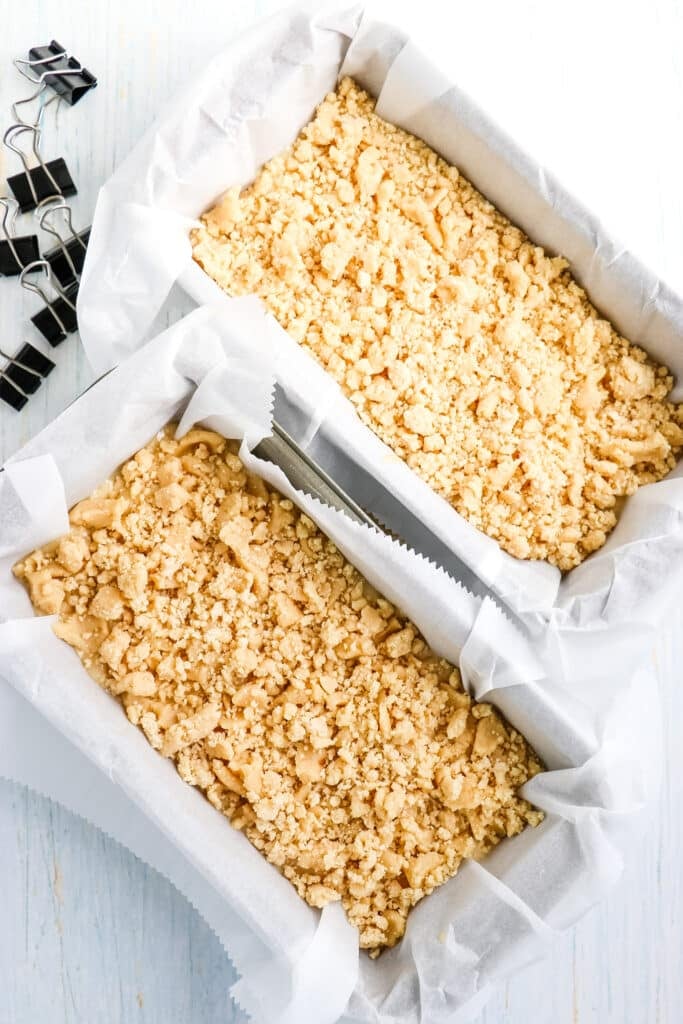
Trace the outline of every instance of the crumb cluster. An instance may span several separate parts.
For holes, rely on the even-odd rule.
[[[359,931],[361,947],[376,951],[400,939],[410,907],[457,871],[462,858],[479,858],[500,841],[543,817],[516,793],[542,767],[531,749],[488,703],[474,703],[464,691],[457,669],[433,655],[413,625],[390,603],[380,596],[303,513],[243,467],[233,443],[199,428],[177,440],[169,428],[123,465],[114,477],[70,511],[71,532],[31,554],[14,568],[39,612],[58,616],[55,633],[75,648],[88,672],[122,703],[128,716],[162,755],[173,759],[182,778],[202,791],[294,885],[299,894],[316,908],[339,899]]]
[[[366,423],[455,509],[518,558],[545,559],[566,571],[601,546],[616,522],[617,499],[665,476],[683,445],[683,409],[665,401],[673,379],[597,314],[561,257],[549,257],[420,140],[376,116],[370,96],[345,78],[289,150],[269,161],[246,190],[231,189],[192,235],[194,258],[228,294],[258,293],[290,335],[310,351],[337,380]]]

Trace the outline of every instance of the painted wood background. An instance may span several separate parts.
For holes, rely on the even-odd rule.
[[[474,5],[396,2],[377,9],[411,28],[454,78],[595,211],[618,237],[674,286],[683,291],[683,73],[683,12],[678,1],[578,0],[569,5],[538,0],[480,0]],[[226,995],[235,975],[217,939],[189,905],[164,879],[90,826],[23,788],[0,782],[0,1024],[158,1022],[166,1024],[229,1024],[243,1019]],[[681,690],[683,611],[679,605],[663,623],[654,658],[653,688],[661,688],[665,776],[650,828],[634,846],[623,878],[606,901],[555,942],[546,961],[523,970],[492,998],[478,1024],[678,1024],[683,1018],[683,697]],[[100,78],[99,89],[74,110],[63,109],[45,132],[46,156],[65,155],[80,189],[75,205],[77,226],[89,223],[98,187],[153,120],[158,107],[234,33],[280,4],[271,0],[200,0],[196,3],[69,0],[0,0],[0,114],[9,124],[9,104],[19,93],[10,58],[54,37],[71,48]],[[66,405],[90,380],[76,338],[59,348],[57,371],[22,415],[0,410],[0,458],[9,454]],[[22,328],[36,304],[10,281],[0,281],[0,347],[13,351],[32,332]],[[0,178],[18,169],[0,151]]]

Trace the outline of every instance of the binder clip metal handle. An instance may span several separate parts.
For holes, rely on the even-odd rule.
[[[58,65],[60,61],[66,60],[68,56],[67,51],[53,40],[49,47],[43,48],[49,52],[40,57],[32,54],[34,49],[36,51],[40,48],[34,48],[29,52],[29,58],[14,58],[13,63],[16,68],[26,79],[34,84],[42,84],[46,77],[50,72],[49,65]],[[34,69],[41,69],[37,74],[33,74]]]
[[[40,256],[38,238],[36,234],[17,237],[14,233],[18,207],[15,201],[4,197],[0,197],[0,210],[2,218],[0,224],[0,276],[16,276],[20,274],[24,267],[38,260]]]
[[[21,125],[41,131],[45,111],[51,104],[60,102],[61,97],[55,93],[49,96],[45,85],[42,85],[29,96],[20,100],[14,101],[11,106],[12,114],[17,125]],[[36,117],[34,121],[29,121],[20,112],[20,108],[32,104],[37,100],[38,102],[38,108]]]
[[[31,321],[51,345],[55,347],[63,342],[67,336],[77,330],[76,304],[77,284],[64,289],[55,280],[49,263],[45,259],[36,261],[24,268],[20,276],[20,283],[24,288],[37,294],[45,304],[44,308],[31,317]],[[57,298],[49,298],[41,285],[29,279],[28,275],[38,269],[42,270]]]
[[[42,200],[55,195],[63,197],[76,193],[76,188],[64,160],[60,158],[45,162],[40,151],[40,127],[16,122],[8,128],[3,137],[3,143],[20,158],[24,172],[8,177],[7,182],[17,201],[22,212],[35,209]],[[37,166],[32,168],[29,154],[17,144],[16,137],[29,133],[32,137],[31,154]]]
[[[74,282],[79,283],[87,249],[87,241],[89,237],[89,229],[81,233],[74,230],[71,207],[60,197],[49,197],[38,205],[35,212],[41,228],[57,240],[57,245],[45,254],[45,258],[62,287]],[[55,227],[54,218],[59,214],[68,231],[67,237]]]

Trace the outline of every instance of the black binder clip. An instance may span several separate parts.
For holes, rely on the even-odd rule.
[[[67,336],[77,330],[76,302],[78,282],[65,289],[56,282],[49,263],[45,260],[39,260],[24,268],[20,276],[21,286],[39,295],[45,304],[44,308],[31,317],[31,321],[53,348],[64,342]],[[35,271],[40,268],[45,275],[56,298],[50,299],[40,285],[28,279],[27,275]]]
[[[26,404],[30,396],[37,391],[43,381],[52,371],[55,365],[49,358],[29,343],[25,343],[15,356],[10,356],[0,348],[0,357],[6,360],[6,364],[0,371],[0,399],[17,411],[21,410]]]
[[[83,66],[56,41],[52,40],[49,45],[33,47],[29,50],[28,59],[15,59],[14,64],[23,76],[42,89],[49,87],[67,103],[72,107],[81,100],[86,93],[97,86],[97,78]]]
[[[71,210],[68,204],[58,197],[52,197],[40,203],[35,212],[41,228],[57,240],[57,245],[44,254],[44,258],[49,264],[54,275],[63,288],[75,283],[79,283],[85,259],[90,232],[90,227],[79,233],[73,227]],[[54,221],[59,214],[68,233],[61,232],[55,226]]]
[[[39,244],[37,235],[15,236],[14,230],[18,208],[15,202],[4,197],[0,197],[0,211],[2,218],[0,226],[0,276],[16,276],[20,274],[24,267],[40,259]],[[12,206],[12,214],[9,213]]]
[[[5,131],[3,141],[8,148],[19,156],[24,168],[24,172],[8,177],[7,182],[19,205],[21,212],[25,212],[35,209],[42,200],[55,195],[63,197],[75,194],[77,190],[64,159],[60,158],[45,162],[42,157],[39,146],[40,126],[16,123]],[[32,151],[33,160],[37,165],[31,169],[29,156],[15,142],[16,137],[24,133],[29,133],[33,135]]]

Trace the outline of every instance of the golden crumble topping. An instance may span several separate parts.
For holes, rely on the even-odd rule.
[[[371,587],[299,509],[242,467],[235,444],[199,428],[177,441],[169,428],[122,466],[114,477],[70,511],[71,533],[31,554],[14,568],[40,613],[59,615],[54,632],[75,648],[88,672],[123,704],[127,714],[162,755],[173,758],[182,779],[201,790],[295,886],[299,894],[316,908],[340,899],[366,948],[375,952],[402,936],[410,907],[457,871],[462,857],[480,858],[503,838],[539,822],[543,816],[517,795],[519,787],[542,768],[532,750],[489,704],[473,702],[464,691],[457,669],[433,655],[413,625]]]
[[[258,293],[281,323],[335,377],[366,423],[455,509],[518,558],[546,559],[566,571],[601,546],[616,522],[616,499],[666,475],[683,445],[683,409],[665,401],[673,379],[598,315],[560,257],[550,258],[420,140],[376,116],[370,96],[345,78],[289,150],[268,162],[247,190],[231,189],[192,235],[194,258],[228,294]]]

